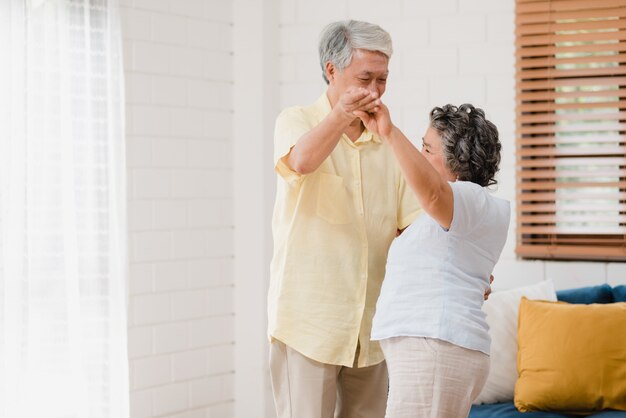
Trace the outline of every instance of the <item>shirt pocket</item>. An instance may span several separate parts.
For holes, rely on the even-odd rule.
[[[350,200],[348,196],[348,192],[344,184],[343,177],[323,172],[319,174],[317,201],[316,211],[317,216],[332,224],[346,224],[351,222]]]

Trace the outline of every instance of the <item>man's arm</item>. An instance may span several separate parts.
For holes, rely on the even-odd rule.
[[[292,170],[300,174],[307,174],[316,170],[334,149],[345,130],[357,117],[352,113],[354,110],[375,111],[380,102],[377,95],[364,88],[347,89],[328,115],[315,127],[301,137],[283,160]]]

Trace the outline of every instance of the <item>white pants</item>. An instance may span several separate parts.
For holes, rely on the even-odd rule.
[[[472,401],[478,396],[487,379],[489,368],[489,356],[479,351],[471,350],[437,339],[417,337],[396,337],[380,341],[387,362],[390,384],[386,413],[386,418],[464,418],[468,416]]]

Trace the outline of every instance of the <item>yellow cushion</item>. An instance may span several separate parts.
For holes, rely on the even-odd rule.
[[[523,297],[520,304],[518,328],[518,356],[517,360],[518,378],[515,388],[514,402],[518,410],[522,412],[542,410],[581,413],[606,409],[626,410],[626,303],[580,305],[560,302],[532,301]]]

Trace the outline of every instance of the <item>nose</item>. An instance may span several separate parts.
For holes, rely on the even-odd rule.
[[[372,93],[376,93],[379,98],[382,94],[380,87],[377,82],[376,79],[374,79],[368,84],[367,89]]]

